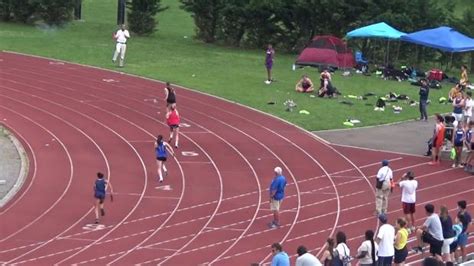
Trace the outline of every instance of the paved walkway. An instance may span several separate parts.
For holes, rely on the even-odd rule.
[[[332,143],[366,148],[404,153],[415,155],[423,155],[427,150],[427,140],[433,135],[434,122],[434,118],[430,118],[429,122],[417,121],[409,121],[387,125],[361,128],[354,128],[339,130],[318,131],[313,133],[322,138]]]
[[[0,172],[0,208],[12,197],[13,197],[17,190],[21,187],[23,176],[26,176],[26,173],[21,174],[23,170],[22,167],[22,157],[20,153],[24,153],[22,147],[18,147],[21,151],[17,150],[17,145],[21,146],[5,128],[0,125]],[[26,157],[24,154],[23,157],[26,161]],[[27,163],[25,160],[25,164]]]

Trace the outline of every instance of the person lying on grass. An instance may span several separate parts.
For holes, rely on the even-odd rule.
[[[314,90],[314,87],[312,82],[310,78],[305,74],[302,77],[298,82],[296,85],[295,90],[298,92],[306,93],[315,91]]]

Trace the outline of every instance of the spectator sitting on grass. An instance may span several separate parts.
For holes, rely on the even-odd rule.
[[[314,91],[314,87],[312,81],[306,74],[302,76],[302,77],[298,82],[296,85],[295,90],[298,92],[306,93],[308,92],[312,92]]]
[[[320,88],[318,92],[318,96],[320,97],[324,97],[326,95],[329,97],[333,97],[336,91],[336,90],[332,85],[332,80],[330,72],[326,69],[320,74]]]

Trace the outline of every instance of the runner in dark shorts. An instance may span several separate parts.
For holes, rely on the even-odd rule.
[[[173,87],[171,87],[170,82],[166,82],[165,93],[165,100],[167,104],[167,109],[169,110],[173,105],[175,108],[176,104],[176,95],[175,91]]]
[[[165,165],[165,163],[167,160],[167,155],[168,151],[172,156],[174,156],[174,152],[171,147],[167,142],[163,141],[163,136],[158,134],[155,144],[154,143],[156,157],[157,161],[157,166],[158,178],[160,183],[163,182],[163,171],[165,176],[167,176],[167,169]]]
[[[97,178],[94,184],[94,198],[96,199],[95,208],[96,219],[95,223],[98,224],[99,222],[99,210],[100,212],[100,216],[104,216],[105,214],[104,205],[104,201],[105,199],[107,186],[110,186],[112,191],[111,186],[104,177],[104,175],[100,172],[97,173]]]

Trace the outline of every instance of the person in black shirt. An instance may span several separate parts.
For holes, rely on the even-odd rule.
[[[426,108],[428,99],[429,91],[429,87],[426,79],[422,79],[421,82],[422,85],[421,86],[419,92],[419,96],[420,96],[419,100],[420,120],[422,120],[427,121],[428,117]]]

